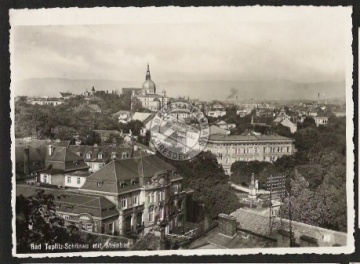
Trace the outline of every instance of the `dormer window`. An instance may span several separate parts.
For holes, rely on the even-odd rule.
[[[111,159],[116,159],[116,152],[112,152],[111,155]]]
[[[132,185],[136,185],[138,182],[139,181],[133,180],[132,183]]]
[[[91,159],[91,153],[87,153],[86,155],[86,159]]]
[[[128,157],[128,153],[127,152],[123,152],[122,155],[122,159],[127,159]]]
[[[98,159],[102,159],[103,158],[103,154],[101,153],[98,154]]]

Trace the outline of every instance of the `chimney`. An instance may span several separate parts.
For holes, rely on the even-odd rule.
[[[139,177],[139,183],[141,189],[144,185],[145,186],[144,172],[143,163],[142,157],[140,155],[140,159],[139,157],[137,164]]]
[[[236,218],[232,216],[221,213],[220,215],[219,213],[219,234],[223,235],[224,236],[232,238],[236,236],[237,232],[237,227]]]
[[[48,154],[50,157],[53,153],[53,146],[52,145],[48,145]]]
[[[29,148],[27,145],[24,149],[24,173],[25,175],[29,175],[30,173],[29,155]]]

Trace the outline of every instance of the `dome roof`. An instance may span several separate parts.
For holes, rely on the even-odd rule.
[[[154,82],[153,81],[149,79],[150,80],[147,80],[143,83],[142,88],[142,89],[151,90],[155,91],[156,90],[156,86]]]
[[[156,87],[155,83],[151,80],[151,76],[149,67],[149,63],[147,66],[147,70],[146,74],[145,81],[143,84],[142,89],[145,89],[147,92],[156,93]]]

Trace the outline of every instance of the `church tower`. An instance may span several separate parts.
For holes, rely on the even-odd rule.
[[[149,64],[147,64],[147,70],[146,74],[145,81],[143,84],[142,88],[146,93],[147,94],[155,94],[156,92],[156,87],[155,83],[151,80],[151,76],[149,66]]]

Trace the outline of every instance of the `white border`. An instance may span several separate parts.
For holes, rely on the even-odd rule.
[[[51,9],[23,10],[10,10],[10,26],[27,25],[65,25],[100,24],[112,24],[121,23],[128,24],[129,19],[136,23],[160,23],[173,22],[184,23],[200,21],[219,21],[219,12],[227,15],[220,15],[222,20],[231,22],[234,18],[238,20],[238,8],[246,9],[248,16],[244,16],[243,21],[254,20],[251,15],[255,12],[261,13],[272,21],[279,21],[278,12],[283,12],[284,7],[255,6],[251,7],[231,7],[181,8],[177,7],[149,8],[89,8],[85,9],[73,8],[63,9],[59,8]],[[347,165],[347,223],[348,229],[347,246],[341,247],[275,248],[243,248],[239,249],[183,250],[150,251],[88,252],[60,253],[16,254],[15,207],[16,196],[14,187],[12,191],[12,202],[13,216],[12,223],[13,235],[12,239],[13,245],[12,252],[13,256],[21,258],[30,257],[36,258],[53,257],[70,257],[79,256],[86,257],[109,256],[157,256],[180,255],[186,256],[199,255],[227,255],[268,254],[274,254],[278,255],[311,253],[324,254],[349,254],[355,251],[354,238],[354,194],[353,190],[354,170],[354,146],[353,142],[354,130],[354,103],[352,97],[352,86],[353,58],[351,46],[352,42],[352,27],[347,30],[348,44],[346,58],[346,119]],[[11,152],[11,158],[15,161],[15,130],[12,122],[11,132],[12,145]],[[351,16],[353,7],[329,7],[323,6],[323,9],[344,9],[349,13],[348,22],[352,26]],[[291,9],[300,9],[305,12],[321,7],[305,6],[299,7],[285,7]],[[14,92],[11,92],[10,107],[14,110]],[[10,33],[10,44],[11,62],[13,47],[12,48],[13,35]],[[16,184],[15,177],[12,177],[12,187]],[[14,111],[12,109],[11,118],[14,123]],[[290,13],[286,19],[292,20]],[[13,176],[16,168],[12,166]],[[93,19],[95,14],[98,19]]]

